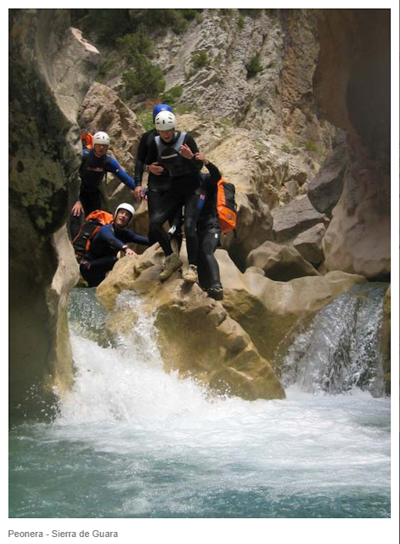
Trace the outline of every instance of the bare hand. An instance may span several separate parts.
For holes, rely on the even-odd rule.
[[[202,161],[204,164],[208,164],[209,161],[208,160],[205,156],[205,155],[200,152],[198,152],[194,155],[197,160]]]
[[[194,156],[193,152],[187,144],[183,144],[180,149],[180,155],[189,160],[193,158]]]
[[[140,186],[136,186],[134,189],[134,195],[136,200],[141,201],[142,199],[142,187]]]
[[[128,248],[125,251],[125,255],[133,257],[137,257],[138,256],[137,253],[135,253],[132,249]]]
[[[71,210],[71,214],[74,216],[79,216],[84,213],[83,207],[80,201],[78,200],[73,206]]]
[[[159,162],[157,162],[150,164],[148,167],[149,172],[150,172],[155,175],[161,175],[162,171],[163,173],[164,168],[157,163]]]

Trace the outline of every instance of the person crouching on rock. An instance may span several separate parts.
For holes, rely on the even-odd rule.
[[[105,279],[106,275],[113,267],[118,260],[117,256],[118,252],[122,251],[128,256],[137,257],[136,253],[128,247],[127,243],[136,243],[148,246],[150,245],[148,238],[139,235],[133,231],[127,228],[135,212],[133,206],[127,203],[123,203],[118,206],[114,214],[114,221],[107,225],[102,226],[94,237],[90,245],[89,249],[84,255],[80,263],[80,271],[83,278],[88,283],[89,287],[93,287],[97,286]]]

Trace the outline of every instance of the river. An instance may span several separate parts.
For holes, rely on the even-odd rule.
[[[156,332],[152,320],[142,317],[132,335],[109,342],[104,327],[106,313],[96,301],[92,289],[72,292],[70,326],[74,358],[77,369],[74,389],[60,405],[57,417],[50,423],[23,423],[11,427],[9,441],[9,518],[389,518],[391,509],[391,451],[390,398],[377,395],[375,374],[372,394],[368,387],[361,388],[345,374],[341,392],[307,383],[304,370],[305,336],[301,338],[302,368],[294,374],[293,361],[301,359],[295,342],[288,353],[286,400],[248,402],[241,399],[217,396],[190,379],[182,380],[175,373],[165,374],[155,341]],[[125,304],[141,304],[133,294],[125,294]],[[318,373],[318,384],[325,381]],[[358,374],[360,365],[354,363]]]

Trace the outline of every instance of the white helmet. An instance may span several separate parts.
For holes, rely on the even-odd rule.
[[[131,219],[133,218],[135,211],[134,207],[131,204],[127,203],[121,203],[116,209],[114,215],[114,221],[117,216],[119,210],[122,209],[126,210],[127,211],[131,214]]]
[[[167,131],[175,128],[176,126],[176,120],[175,116],[172,112],[166,111],[160,111],[155,118],[155,128],[160,131]]]
[[[96,132],[93,137],[93,145],[98,144],[108,146],[110,145],[110,138],[108,134],[104,132],[100,131],[98,132]]]

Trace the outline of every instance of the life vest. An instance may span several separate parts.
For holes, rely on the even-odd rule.
[[[91,149],[93,146],[93,135],[89,133],[84,133],[86,134],[81,134],[81,138],[82,144],[83,149]]]
[[[186,136],[186,132],[181,132],[177,140],[171,145],[166,145],[158,134],[155,138],[155,142],[157,146],[158,154],[158,162],[167,169],[171,177],[180,177],[194,172],[190,167],[188,160],[181,156],[180,149],[184,142]]]
[[[95,210],[88,215],[75,238],[71,241],[78,261],[78,263],[85,253],[89,251],[90,245],[94,237],[103,225],[110,224],[114,219],[114,215],[103,210]]]
[[[225,233],[235,229],[237,221],[237,207],[235,199],[235,187],[233,183],[229,182],[222,177],[217,184],[217,204],[216,202],[217,213],[222,233]]]

